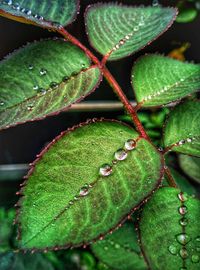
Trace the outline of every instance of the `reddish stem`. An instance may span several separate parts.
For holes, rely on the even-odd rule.
[[[172,175],[171,176],[171,172],[168,167],[165,167],[164,170],[165,170],[165,174],[167,175],[169,185],[172,187],[177,188],[177,185]]]
[[[98,65],[98,66],[101,70],[104,76],[119,98],[128,112],[131,116],[134,123],[138,131],[141,135],[141,136],[149,141],[150,141],[150,139],[145,130],[137,115],[136,111],[133,107],[130,102],[125,95],[123,91],[113,76],[110,72],[98,59],[90,50],[85,47],[82,43],[69,33],[63,28],[59,29],[59,33],[63,35],[64,37],[65,38],[75,45],[81,48],[91,59],[94,63]]]

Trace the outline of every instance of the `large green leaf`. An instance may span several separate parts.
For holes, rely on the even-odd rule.
[[[91,246],[92,250],[99,260],[116,270],[143,270],[148,269],[144,259],[141,255],[141,251],[138,242],[137,236],[133,222],[126,222],[124,225],[112,234],[105,237],[105,239],[98,241]]]
[[[15,52],[0,63],[0,128],[4,128],[25,122],[44,118],[45,116],[54,114],[69,108],[71,104],[83,99],[87,95],[96,87],[101,77],[99,69],[95,66],[91,66],[91,63],[87,56],[77,47],[58,38],[57,40],[46,40],[30,44]]]
[[[58,246],[77,246],[91,241],[105,234],[110,230],[114,228],[150,194],[152,190],[158,186],[159,179],[162,175],[162,159],[159,152],[147,141],[143,139],[131,128],[118,122],[112,121],[90,121],[64,133],[58,137],[41,153],[28,174],[28,180],[22,192],[24,196],[20,202],[21,208],[19,219],[21,235],[22,238],[21,243],[21,248],[37,248],[42,249],[46,247],[51,248]],[[131,151],[122,150],[126,142],[126,147],[134,147],[134,141],[131,139],[137,139],[136,148]]]
[[[0,269],[3,270],[54,270],[54,269],[50,262],[40,254],[25,254],[27,255],[21,254],[17,254],[12,252],[8,252],[6,253],[0,254]]]
[[[195,180],[200,183],[200,158],[190,156],[186,155],[179,155],[179,162],[180,166],[185,173],[186,174],[194,180]]]
[[[100,53],[107,56],[110,60],[115,60],[129,55],[139,50],[148,44],[162,33],[167,30],[175,18],[177,10],[173,8],[151,7],[138,7],[124,6],[112,3],[107,4],[99,4],[90,6],[86,13],[86,22],[87,30],[91,44]]]
[[[153,55],[146,55],[140,58],[139,59],[134,66],[132,72],[132,81],[133,87],[135,91],[136,98],[138,102],[142,103],[143,106],[156,106],[166,104],[175,101],[195,92],[200,89],[200,65],[188,63],[184,63],[180,61],[167,57],[151,54]]]
[[[52,1],[46,0],[31,0],[27,1],[21,0],[0,0],[0,15],[22,22],[26,23],[35,24],[43,27],[52,28],[58,28],[61,26],[65,26],[73,21],[76,15],[78,8],[78,0],[50,0]]]
[[[174,151],[191,155],[200,156],[200,101],[188,101],[184,103],[177,106],[170,114],[168,120],[164,129],[164,146],[170,148],[171,146],[173,151]]]
[[[199,225],[200,219],[199,212],[200,214],[200,204],[199,200],[189,197],[185,194],[181,193],[180,190],[172,188],[160,188],[145,206],[140,223],[140,227],[141,243],[151,270],[175,270],[179,269],[182,270],[196,270],[200,269],[200,229]]]

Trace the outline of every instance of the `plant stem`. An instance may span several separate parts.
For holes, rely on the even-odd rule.
[[[168,167],[165,167],[164,169],[165,173],[167,176],[168,182],[171,187],[177,188],[177,185],[172,175],[171,176],[171,172]]]
[[[68,40],[75,45],[82,49],[94,63],[98,65],[98,66],[101,70],[104,76],[119,98],[127,111],[131,116],[136,128],[143,138],[148,139],[146,140],[150,141],[150,139],[145,130],[137,115],[136,111],[129,101],[125,95],[123,91],[113,76],[107,68],[103,65],[102,64],[94,54],[87,48],[77,39],[69,33],[63,28],[60,28],[58,32],[62,35]]]

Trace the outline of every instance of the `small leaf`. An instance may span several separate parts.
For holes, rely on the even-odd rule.
[[[161,34],[168,29],[175,19],[177,10],[174,8],[150,7],[137,7],[125,6],[112,3],[107,4],[99,4],[90,6],[86,13],[86,23],[88,35],[91,43],[94,48],[103,55],[105,55],[111,60],[119,59],[127,56],[141,49],[155,39]]]
[[[176,19],[177,22],[180,23],[185,23],[192,22],[198,15],[198,11],[194,8],[184,8],[186,9],[182,9]]]
[[[164,133],[164,144],[166,148],[170,148],[174,151],[182,153],[196,156],[200,156],[200,101],[188,101],[184,103],[177,106],[170,114],[165,126]]]
[[[192,179],[200,183],[200,158],[188,156],[186,155],[179,155],[179,163],[181,168],[184,172],[187,175]]]
[[[159,270],[163,269],[168,270],[186,269],[191,270],[196,270],[200,269],[200,230],[199,226],[200,218],[199,214],[200,212],[200,201],[191,197],[184,193],[181,193],[180,190],[172,188],[161,188],[154,194],[149,202],[145,206],[140,223],[140,227],[141,243],[149,265],[149,268],[153,270]]]
[[[0,15],[20,22],[32,24],[41,26],[47,28],[56,29],[61,26],[63,27],[71,23],[74,19],[76,15],[78,8],[78,0],[50,0],[52,1],[46,0],[41,1],[39,0],[28,0],[30,1],[19,0],[15,1],[11,0],[0,0]]]
[[[126,222],[124,225],[112,234],[107,236],[102,240],[95,243],[91,245],[92,250],[99,260],[116,270],[144,270],[148,268],[143,257],[141,257],[141,251],[139,246],[137,237],[135,229],[133,222]]]
[[[166,104],[175,101],[184,97],[199,90],[200,86],[200,65],[194,64],[186,63],[167,57],[151,54],[153,55],[146,55],[140,58],[136,63],[133,68],[132,75],[132,82],[136,97],[137,101],[145,107],[156,106]]]
[[[143,257],[141,257],[141,251],[139,246],[137,237],[135,229],[133,222],[126,222],[124,225],[112,234],[107,236],[102,240],[95,243],[91,245],[92,250],[99,260],[103,262],[107,265],[115,269],[124,270],[143,270],[148,268]]]
[[[0,63],[0,128],[2,129],[29,121],[42,119],[48,115],[52,115],[68,109],[72,103],[78,102],[94,90],[98,84],[101,77],[99,69],[95,66],[91,66],[91,63],[87,56],[77,47],[58,38],[57,40],[45,40],[30,44],[15,52]]]
[[[59,136],[41,153],[28,174],[28,181],[22,192],[24,196],[20,202],[21,206],[21,211],[19,217],[21,236],[21,248],[33,248],[43,249],[47,247],[52,248],[56,246],[62,247],[77,246],[87,243],[105,234],[110,230],[114,228],[134,209],[159,185],[159,179],[163,173],[162,159],[160,153],[147,141],[139,137],[137,133],[131,128],[118,122],[112,121],[90,121],[72,129]],[[128,150],[123,150],[125,143]]]
[[[53,267],[48,260],[44,258],[41,254],[19,254],[11,252],[7,252],[7,253],[0,254],[0,269],[3,270],[29,270],[40,270],[38,269],[45,270],[51,270],[55,269]]]

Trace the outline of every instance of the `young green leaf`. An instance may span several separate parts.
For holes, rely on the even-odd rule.
[[[116,121],[90,121],[61,134],[44,150],[41,153],[28,174],[28,180],[22,191],[24,196],[20,202],[21,208],[18,220],[20,224],[21,247],[30,249],[35,248],[41,249],[59,247],[77,246],[88,243],[93,240],[103,235],[117,226],[127,215],[138,207],[142,202],[158,185],[163,172],[162,158],[160,154],[149,142],[142,138],[131,128],[118,122]],[[124,147],[129,150],[124,151]]]
[[[166,148],[170,148],[174,151],[182,153],[196,156],[200,156],[200,101],[188,101],[184,103],[177,106],[170,114],[165,126],[164,131],[164,144]]]
[[[107,4],[90,5],[86,13],[86,25],[89,38],[92,45],[95,49],[110,60],[116,60],[127,56],[139,50],[148,44],[169,28],[176,16],[177,10],[174,8],[150,7],[138,7],[124,6],[112,3]]]
[[[199,222],[200,204],[199,200],[189,197],[178,189],[170,188],[161,188],[154,194],[149,202],[145,206],[140,223],[140,234],[142,247],[148,261],[150,269],[155,270],[159,270],[163,269],[168,270],[186,269],[191,270],[196,270],[200,269],[200,233]]]
[[[180,61],[167,57],[151,54],[153,55],[146,55],[140,58],[139,59],[134,66],[132,72],[132,84],[135,91],[136,98],[138,102],[142,104],[143,107],[157,106],[169,103],[175,101],[184,97],[199,90],[200,86],[200,65],[188,63],[184,63]]]
[[[30,1],[19,0],[15,1],[11,0],[0,0],[0,15],[12,19],[22,22],[41,26],[42,27],[54,29],[60,28],[60,26],[64,27],[73,21],[76,16],[78,9],[78,0],[50,0],[52,1],[46,0],[41,1],[39,0],[28,0]]]
[[[137,237],[135,229],[133,222],[126,222],[125,224],[111,235],[106,236],[102,241],[98,241],[91,246],[92,250],[99,260],[116,270],[146,270],[147,266],[144,259],[141,255],[141,251],[139,246]]]
[[[58,38],[57,40],[44,40],[39,42],[35,42],[24,47],[15,52],[0,63],[0,129],[2,129],[29,121],[41,119],[48,115],[52,115],[68,109],[72,103],[78,102],[95,89],[99,82],[101,77],[101,72],[96,66],[92,66],[90,61],[86,55],[77,47]]]
[[[179,162],[180,166],[186,175],[187,175],[191,178],[199,183],[200,183],[200,158],[188,156],[186,155],[179,155]]]

